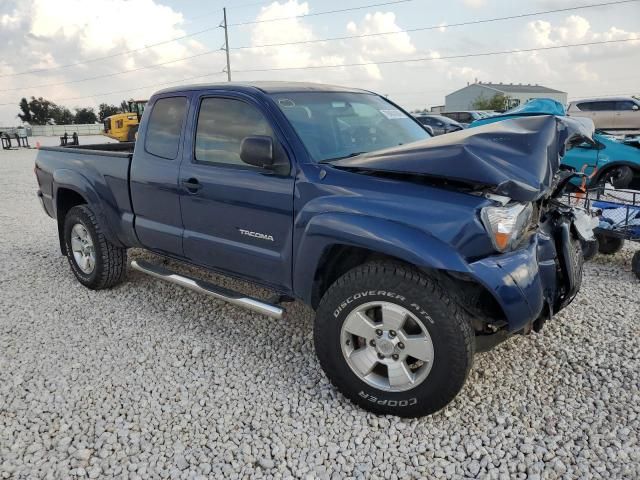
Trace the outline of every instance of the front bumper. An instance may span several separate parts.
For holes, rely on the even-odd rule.
[[[527,245],[519,250],[486,258],[470,264],[472,275],[490,291],[502,308],[506,318],[508,331],[513,333],[523,329],[545,315],[550,315],[559,292],[558,260],[554,238],[539,231],[530,237]]]

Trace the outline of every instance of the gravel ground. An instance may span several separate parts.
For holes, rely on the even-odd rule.
[[[293,303],[283,321],[275,321],[130,271],[127,282],[109,291],[93,292],[78,285],[58,250],[55,223],[42,212],[36,198],[33,165],[34,151],[0,152],[0,478],[222,478],[283,478],[290,477],[323,478],[640,478],[640,283],[629,271],[633,245],[612,257],[599,256],[587,266],[581,295],[538,334],[513,339],[489,353],[478,356],[465,389],[447,409],[431,417],[413,420],[374,416],[348,403],[328,382],[315,359],[312,341],[312,311]],[[216,278],[225,285],[261,296],[269,294],[233,280]],[[132,259],[150,255],[139,251],[131,251]]]

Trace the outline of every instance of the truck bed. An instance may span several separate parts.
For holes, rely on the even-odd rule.
[[[46,212],[54,218],[58,217],[60,191],[72,191],[80,195],[88,201],[107,230],[111,241],[115,244],[131,245],[136,242],[133,230],[133,215],[129,193],[129,173],[134,144],[133,142],[59,147],[41,147],[36,158],[36,174],[40,189],[38,195],[41,199]]]
[[[135,144],[135,142],[121,142],[115,143],[103,143],[99,144],[63,146],[57,147],[53,146],[49,147],[46,146],[40,147],[40,150],[63,152],[69,153],[69,151],[73,151],[73,153],[85,153],[94,155],[113,156],[128,156],[133,153]]]

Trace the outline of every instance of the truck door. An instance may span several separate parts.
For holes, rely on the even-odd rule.
[[[130,174],[130,183],[132,206],[136,216],[135,223],[135,230],[140,242],[148,249],[177,256],[182,256],[182,223],[179,198],[181,191],[178,181],[181,151],[181,137],[188,108],[188,100],[186,96],[159,97],[152,107],[147,126],[141,133],[136,143]]]
[[[276,145],[281,145],[268,119],[253,100],[239,96],[204,96],[194,108],[196,114],[190,116],[192,124],[188,130],[193,133],[187,143],[179,177],[182,189],[181,207],[184,230],[183,242],[184,256],[191,262],[260,282],[285,290],[290,289],[292,242],[294,173],[281,174],[246,164],[240,158],[240,144],[245,137],[255,135],[270,136]]]

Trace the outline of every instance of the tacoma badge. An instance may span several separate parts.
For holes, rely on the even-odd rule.
[[[273,242],[274,240],[273,236],[271,235],[250,231],[243,229],[238,228],[239,232],[243,235],[244,235],[259,239],[266,240]]]

